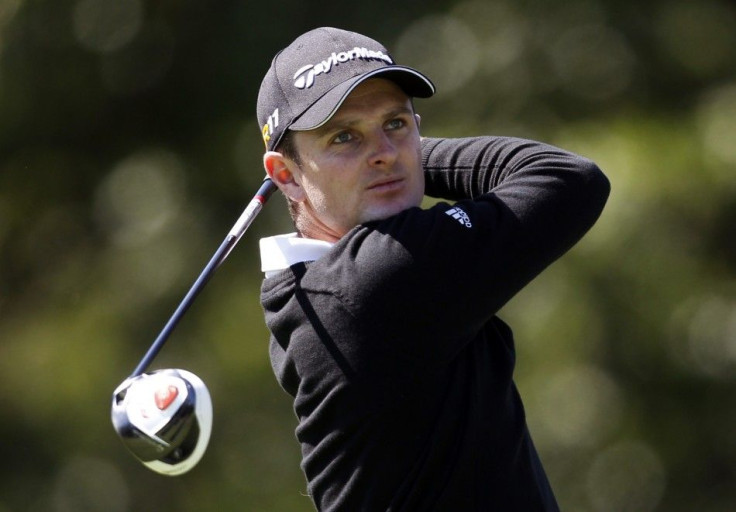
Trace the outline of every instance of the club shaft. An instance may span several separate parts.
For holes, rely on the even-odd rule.
[[[135,377],[142,374],[150,365],[183,316],[219,266],[222,264],[261,210],[263,206],[274,191],[276,187],[270,179],[266,178],[256,194],[251,200],[235,224],[178,306],[130,377]]]

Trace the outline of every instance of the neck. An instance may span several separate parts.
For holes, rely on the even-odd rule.
[[[337,231],[331,228],[322,222],[308,215],[301,214],[296,218],[295,223],[296,230],[300,237],[324,241],[334,243],[338,241],[344,234]]]

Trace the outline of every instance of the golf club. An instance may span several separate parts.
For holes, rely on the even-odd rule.
[[[114,392],[112,412],[113,426],[129,451],[147,467],[158,473],[173,476],[187,472],[199,462],[205,451],[210,437],[212,424],[212,402],[208,391],[203,381],[192,373],[181,369],[163,369],[126,379]]]
[[[182,317],[217,269],[224,261],[246,231],[277,187],[267,176],[260,187],[228,234],[137,366],[131,375],[114,390],[112,401],[112,422],[115,430],[131,453],[148,467],[156,472],[169,475],[177,475],[188,471],[201,459],[209,440],[212,423],[212,407],[210,395],[203,381],[191,372],[179,369],[166,369],[144,374]]]

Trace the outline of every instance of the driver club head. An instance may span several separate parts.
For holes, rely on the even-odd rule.
[[[116,432],[130,452],[146,466],[158,473],[174,476],[187,472],[199,462],[205,452],[212,429],[212,404],[210,395],[203,381],[191,372],[179,369],[164,369],[128,378],[117,387],[112,398],[112,422]]]

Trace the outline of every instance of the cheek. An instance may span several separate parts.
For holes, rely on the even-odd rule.
[[[319,184],[315,183],[310,179],[305,179],[302,184],[307,198],[309,202],[315,206],[324,202],[324,195],[321,191]]]
[[[328,159],[323,159],[317,162],[313,160],[309,162],[308,178],[310,187],[310,194],[316,201],[318,197],[322,203],[329,201],[339,203],[347,199],[351,192],[357,189],[357,181],[359,178],[359,173],[354,171],[353,167],[350,162],[336,158]]]
[[[325,176],[324,175],[313,176],[303,181],[303,185],[306,197],[313,210],[322,214],[328,214],[336,209],[336,202],[339,202],[341,195],[339,191],[335,192],[335,185],[334,180],[330,180]]]

